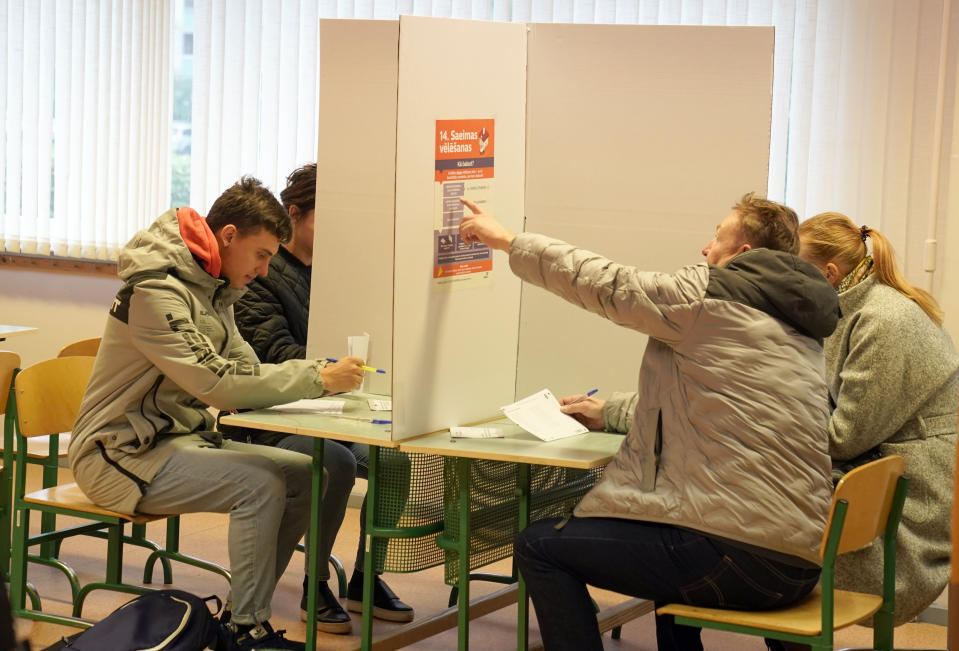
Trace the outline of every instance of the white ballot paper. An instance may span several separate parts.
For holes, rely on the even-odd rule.
[[[550,441],[588,432],[587,428],[570,416],[562,413],[558,401],[548,389],[544,389],[501,409],[505,416],[525,430],[545,441]]]
[[[270,409],[288,413],[309,413],[342,414],[345,403],[343,400],[303,399],[292,402],[270,407]]]
[[[348,336],[347,340],[347,348],[349,356],[361,358],[364,362],[368,361],[368,354],[370,342],[370,336],[367,332],[360,335]],[[350,393],[364,392],[366,389],[366,374],[364,374],[362,382],[359,388]]]
[[[455,426],[450,428],[451,438],[504,438],[504,434],[500,428],[492,427],[459,427]]]
[[[392,403],[391,399],[377,399],[369,398],[368,403],[370,410],[375,411],[387,411],[392,410]]]

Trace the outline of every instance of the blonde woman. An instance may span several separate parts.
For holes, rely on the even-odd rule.
[[[857,225],[840,213],[822,213],[800,224],[800,256],[819,268],[838,292],[842,316],[834,333],[825,340],[826,373],[832,409],[829,427],[830,449],[835,475],[880,455],[898,454],[906,458],[906,473],[911,482],[898,535],[897,564],[896,625],[912,619],[941,594],[948,580],[950,545],[949,524],[956,439],[956,408],[959,401],[959,357],[947,332],[942,328],[943,313],[930,293],[909,284],[898,269],[891,243],[877,229]],[[881,542],[842,559],[837,565],[837,587],[875,592],[881,587]]]

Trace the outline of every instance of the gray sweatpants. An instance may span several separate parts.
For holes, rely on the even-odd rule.
[[[177,450],[155,476],[137,506],[137,512],[157,514],[180,514],[198,512],[229,513],[228,547],[232,577],[232,620],[240,624],[256,624],[269,620],[271,613],[270,603],[277,581],[284,571],[299,540],[305,533],[309,523],[311,488],[311,459],[297,452],[225,440],[221,447],[187,447]]]

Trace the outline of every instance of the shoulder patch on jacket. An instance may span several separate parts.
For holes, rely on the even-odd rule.
[[[151,270],[137,273],[130,276],[118,292],[113,302],[109,311],[110,316],[114,317],[124,323],[128,323],[129,315],[129,304],[135,286],[141,282],[153,279],[161,279],[170,275],[170,271]]]

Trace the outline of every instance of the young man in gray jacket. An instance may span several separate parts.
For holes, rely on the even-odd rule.
[[[816,268],[798,258],[797,217],[791,209],[749,194],[736,204],[702,252],[707,262],[686,267],[673,274],[643,272],[547,237],[530,233],[512,234],[470,202],[463,201],[476,214],[464,218],[460,231],[466,243],[477,241],[509,253],[511,269],[517,276],[621,325],[649,335],[636,394],[615,394],[608,402],[587,399],[565,408],[592,428],[628,433],[600,482],[582,500],[568,521],[543,520],[522,531],[515,541],[515,560],[527,583],[546,649],[602,650],[602,644],[586,585],[658,601],[743,609],[765,609],[788,605],[805,596],[819,581],[818,547],[832,494],[826,430],[828,415],[821,340],[835,329],[838,313],[837,296]],[[659,649],[702,650],[698,629],[676,626],[670,617],[656,618]]]
[[[172,514],[211,512],[230,513],[228,546],[232,576],[230,624],[235,649],[303,649],[303,644],[287,640],[268,625],[272,593],[310,519],[311,457],[290,451],[223,440],[207,407],[222,409],[258,408],[358,387],[362,378],[361,359],[347,358],[326,366],[314,360],[294,360],[279,364],[262,364],[236,331],[232,306],[252,279],[267,274],[269,260],[291,235],[290,217],[267,188],[247,176],[215,200],[206,220],[190,208],[171,209],[131,240],[119,254],[118,273],[124,283],[111,306],[102,341],[70,443],[69,460],[77,482],[95,504],[124,513]]]

